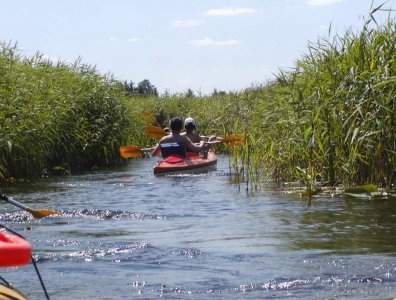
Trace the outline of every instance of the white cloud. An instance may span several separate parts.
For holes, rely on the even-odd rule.
[[[206,13],[206,15],[215,16],[230,16],[246,14],[256,14],[257,12],[257,10],[250,8],[240,8],[232,7],[229,7],[225,8],[209,9]]]
[[[125,39],[127,40],[111,37],[110,36],[109,41],[114,42],[127,42],[131,43],[140,41],[140,39],[138,38],[131,38]]]
[[[343,0],[308,0],[307,3],[308,5],[317,6],[324,6],[331,5],[337,3],[343,2]]]
[[[239,45],[240,43],[240,41],[232,39],[229,40],[217,41],[210,38],[204,38],[206,39],[190,41],[192,42],[190,43],[193,44],[195,46],[228,46]]]
[[[176,20],[172,22],[172,26],[175,27],[192,27],[199,26],[199,25],[204,23],[204,21],[202,20]]]

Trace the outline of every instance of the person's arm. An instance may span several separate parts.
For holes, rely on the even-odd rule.
[[[158,142],[152,153],[152,156],[160,156],[161,151],[160,146],[160,145]]]
[[[184,136],[184,143],[187,149],[188,149],[194,152],[199,152],[203,150],[204,150],[205,144],[205,143],[202,139],[198,145],[194,144],[187,136]]]
[[[196,137],[199,142],[203,141],[204,139],[200,136],[202,135],[196,134]]]

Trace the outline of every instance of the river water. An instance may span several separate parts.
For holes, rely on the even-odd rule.
[[[310,206],[304,198],[280,191],[246,192],[229,182],[227,157],[219,156],[217,169],[203,174],[155,177],[151,171],[156,158],[131,160],[127,165],[120,168],[62,177],[42,179],[3,188],[1,192],[35,209],[54,209],[62,211],[62,215],[35,220],[29,214],[7,203],[0,204],[0,222],[27,237],[33,248],[33,253],[51,299],[306,299],[393,299],[396,295],[396,200],[348,200],[341,198],[315,198]],[[29,265],[17,268],[0,269],[0,274],[33,299],[45,299],[33,266]]]

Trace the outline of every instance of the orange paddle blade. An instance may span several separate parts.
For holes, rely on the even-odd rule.
[[[0,199],[10,203],[29,212],[30,213],[36,218],[42,218],[51,215],[56,215],[54,214],[61,215],[62,213],[52,210],[45,209],[39,210],[37,210],[30,208],[23,204],[18,202],[15,200],[4,195],[0,195]]]
[[[166,135],[165,130],[159,127],[155,126],[150,126],[146,128],[145,131],[147,135],[148,136],[155,139],[159,139]]]
[[[124,146],[119,148],[120,155],[124,158],[136,157],[140,157],[142,153],[142,149],[136,146]]]
[[[207,144],[217,144],[222,143],[229,147],[233,147],[241,145],[245,144],[244,143],[244,137],[241,135],[239,135],[231,134],[227,136],[223,138],[224,137],[217,137],[218,139],[219,140],[207,142]]]
[[[245,144],[244,143],[244,137],[241,135],[239,135],[231,134],[227,136],[221,141],[229,147],[233,147],[241,145]]]
[[[61,213],[53,210],[43,209],[35,210],[30,208],[26,209],[29,213],[30,213],[36,218],[41,218],[52,215],[61,215]]]
[[[141,120],[147,125],[154,124],[156,120],[155,116],[150,112],[143,112],[141,116]]]

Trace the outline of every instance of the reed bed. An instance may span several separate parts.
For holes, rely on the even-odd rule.
[[[298,180],[303,182],[309,192],[314,192],[319,183],[329,185],[344,184],[345,186],[372,183],[389,188],[393,188],[396,178],[396,123],[395,119],[396,77],[396,42],[395,21],[389,18],[386,24],[382,25],[375,23],[374,14],[384,10],[381,6],[373,9],[363,27],[359,32],[348,31],[343,35],[319,39],[316,43],[309,44],[307,53],[297,60],[295,68],[289,71],[281,70],[277,75],[276,80],[238,92],[222,93],[206,97],[195,97],[180,95],[146,101],[142,108],[153,111],[157,115],[158,125],[165,126],[171,117],[178,115],[183,117],[192,116],[197,120],[199,131],[208,134],[225,135],[229,133],[243,133],[246,138],[246,146],[222,150],[230,152],[233,157],[230,162],[239,178],[247,181],[246,189],[258,187],[272,181],[280,182]]]
[[[44,175],[51,172],[67,173],[72,169],[88,169],[93,167],[106,165],[118,160],[118,147],[124,143],[130,126],[129,114],[122,101],[124,92],[120,84],[109,76],[100,76],[95,69],[78,61],[73,64],[58,62],[54,63],[39,54],[29,58],[21,57],[16,45],[0,44],[0,125],[1,129],[0,140],[0,177],[1,181]]]
[[[172,117],[193,117],[197,124],[197,133],[224,136],[232,133],[245,135],[245,144],[237,147],[216,146],[218,152],[229,153],[231,180],[250,190],[271,184],[292,181],[301,181],[309,193],[314,193],[319,185],[353,185],[374,184],[393,189],[396,179],[396,45],[396,22],[390,18],[382,26],[375,22],[374,15],[385,10],[381,6],[373,9],[360,31],[320,38],[316,43],[310,43],[306,53],[297,61],[294,69],[279,71],[275,80],[234,92],[216,92],[209,96],[195,96],[189,91],[183,94],[138,97],[127,93],[123,84],[108,76],[101,76],[94,69],[79,62],[71,65],[60,62],[54,65],[38,55],[28,60],[19,57],[14,47],[2,45],[0,56],[0,127],[0,179],[38,174],[57,166],[77,167],[85,169],[119,162],[118,147],[126,144],[149,147],[158,141],[148,138],[143,131],[148,124],[167,128]],[[150,119],[142,117],[149,112],[155,117]]]
[[[396,57],[395,44],[396,40],[395,23],[391,20],[381,27],[373,23],[375,18],[370,18],[364,25],[361,31],[357,33],[349,31],[343,36],[336,36],[332,39],[321,39],[315,44],[310,44],[308,54],[298,61],[296,69],[285,76],[286,80],[279,83],[290,88],[287,97],[292,113],[288,120],[296,120],[298,139],[294,140],[299,149],[296,159],[299,169],[304,171],[313,180],[318,177],[332,185],[338,182],[346,184],[374,183],[389,187],[395,182],[396,152],[395,93]]]

